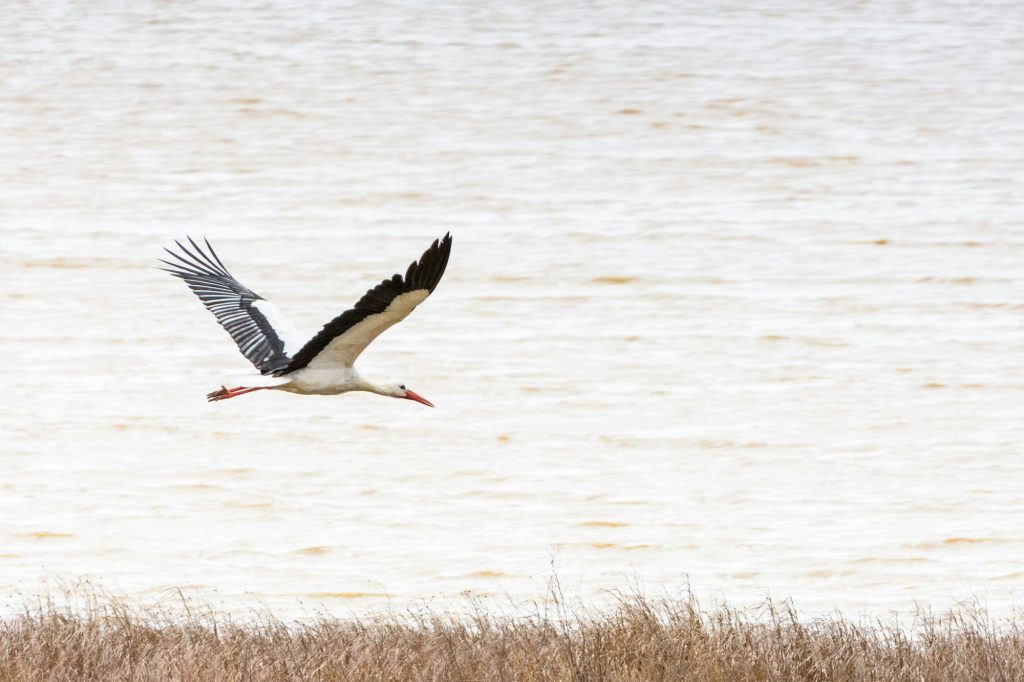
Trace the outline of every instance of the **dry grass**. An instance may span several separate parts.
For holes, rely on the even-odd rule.
[[[460,615],[425,610],[369,619],[337,620],[325,618],[290,625],[267,616],[240,623],[206,613],[145,609],[94,597],[82,608],[45,602],[0,622],[0,681],[59,680],[203,680],[637,680],[886,680],[1024,680],[1024,633],[1013,621],[994,626],[976,609],[938,618],[920,615],[908,627],[854,624],[840,618],[801,622],[791,610],[767,607],[757,612],[741,612],[723,607],[703,611],[694,599],[652,601],[636,595],[622,597],[615,609],[594,613],[569,609],[555,590],[549,611],[541,609],[529,616],[492,615],[479,602]]]

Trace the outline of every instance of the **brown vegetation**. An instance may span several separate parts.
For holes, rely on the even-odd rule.
[[[52,601],[0,621],[0,681],[61,680],[205,680],[496,680],[719,680],[726,682],[745,680],[1024,680],[1024,632],[1015,623],[992,624],[975,610],[938,618],[920,615],[907,627],[853,624],[840,618],[801,622],[791,610],[771,607],[750,614],[722,607],[705,611],[693,599],[651,601],[639,596],[622,597],[616,608],[598,613],[571,611],[555,596],[550,610],[519,617],[489,614],[479,603],[462,615],[423,611],[359,620],[316,619],[290,625],[266,616],[243,623],[187,610],[174,612],[129,607],[108,599],[91,599],[86,608],[57,607]]]

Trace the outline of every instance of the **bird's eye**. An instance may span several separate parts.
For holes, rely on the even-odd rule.
[[[405,385],[401,385],[398,387],[402,390],[406,390],[406,386]]]

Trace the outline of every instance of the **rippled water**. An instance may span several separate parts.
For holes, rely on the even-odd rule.
[[[265,2],[251,6],[222,2],[15,3],[0,24],[0,241],[3,386],[0,415],[0,580],[8,607],[58,580],[86,576],[119,594],[157,598],[177,586],[229,608],[362,610],[386,603],[453,603],[464,590],[517,601],[542,595],[553,565],[568,591],[590,600],[635,582],[652,594],[692,589],[742,604],[789,596],[804,610],[884,611],[977,597],[998,612],[1015,606],[1024,585],[1022,446],[1024,442],[1024,11],[1018,3],[774,3],[771,9],[695,2],[567,3]],[[161,247],[186,234],[209,237],[233,272],[311,333],[449,229],[456,239],[451,265],[436,294],[360,359],[366,376],[404,382],[439,405],[436,410],[362,393],[330,398],[258,393],[211,406],[203,395],[248,365],[182,283],[152,268]]]

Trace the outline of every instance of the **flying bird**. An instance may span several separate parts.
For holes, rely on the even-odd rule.
[[[367,346],[383,332],[405,318],[434,291],[446,269],[453,237],[447,233],[443,238],[434,241],[418,260],[410,264],[404,276],[397,274],[368,290],[356,304],[330,321],[309,341],[297,335],[278,308],[234,278],[205,239],[205,249],[188,236],[189,247],[176,240],[179,252],[164,249],[175,261],[158,259],[169,268],[160,268],[183,280],[230,335],[246,358],[259,370],[260,374],[245,378],[241,385],[229,388],[225,385],[207,395],[208,401],[218,401],[260,390],[280,390],[302,394],[331,395],[354,391],[365,391],[391,397],[411,400],[433,407],[432,403],[400,383],[376,383],[361,376],[353,364]]]

